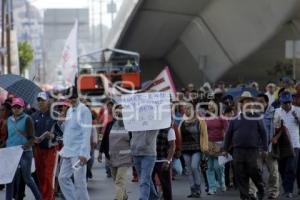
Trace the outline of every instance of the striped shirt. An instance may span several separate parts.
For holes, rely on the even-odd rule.
[[[298,123],[294,117],[292,113],[295,111],[298,117],[300,117],[300,108],[298,107],[292,106],[291,110],[288,112],[287,112],[281,108],[281,107],[275,110],[275,116],[274,118],[279,115],[280,117],[284,122],[284,123],[288,130],[293,148],[300,148],[299,128],[299,124]]]

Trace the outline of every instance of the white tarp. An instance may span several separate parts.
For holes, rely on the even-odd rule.
[[[122,111],[124,124],[126,130],[131,131],[136,131],[155,130],[162,129],[170,127],[171,123],[171,104],[170,100],[171,96],[169,92],[154,92],[152,93],[141,93],[129,95],[123,95],[121,98],[121,102],[123,106],[123,110]]]
[[[21,146],[14,146],[16,147],[12,147],[4,148],[0,149],[0,184],[7,184],[12,182],[15,174],[23,152],[23,148],[22,150]]]

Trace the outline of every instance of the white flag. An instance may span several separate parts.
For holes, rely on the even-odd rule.
[[[74,26],[71,31],[67,39],[63,50],[61,60],[60,58],[59,68],[61,72],[63,80],[64,80],[72,84],[74,84],[75,76],[78,70],[77,65],[78,65],[78,61],[77,59],[78,55],[77,48],[77,41],[78,27],[78,23],[76,19]]]

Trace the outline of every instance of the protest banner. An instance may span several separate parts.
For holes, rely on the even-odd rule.
[[[155,130],[162,129],[170,127],[171,123],[171,109],[170,92],[153,92],[151,93],[141,93],[129,95],[123,95],[121,98],[121,103],[123,107],[122,113],[123,117],[124,124],[127,131],[140,131]]]

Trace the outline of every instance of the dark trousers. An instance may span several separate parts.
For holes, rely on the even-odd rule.
[[[153,170],[152,177],[153,183],[155,183],[155,175],[157,175],[160,181],[163,193],[163,199],[166,200],[172,200],[172,194],[171,171],[171,167],[169,166],[168,170],[163,170],[162,168],[162,164],[164,163],[156,163]],[[157,188],[156,189],[157,191]]]
[[[298,162],[297,177],[298,192],[300,192],[300,153],[299,151]]]
[[[92,173],[92,169],[94,162],[94,149],[91,149],[90,154],[90,158],[87,163],[87,178],[91,178],[93,177]]]
[[[294,149],[294,157],[290,157],[282,159],[279,162],[279,171],[282,179],[282,183],[283,187],[285,193],[293,193],[294,185],[294,180],[295,182],[297,172],[299,155],[299,149]]]
[[[234,149],[233,156],[233,160],[235,173],[236,183],[240,191],[240,195],[241,199],[248,199],[250,198],[249,193],[249,185],[250,177],[258,190],[257,194],[260,199],[264,196],[264,184],[262,174],[262,169],[258,160],[259,158],[259,151],[255,149]]]
[[[225,164],[225,184],[227,188],[233,187],[236,188],[236,185],[234,171],[234,167],[232,162],[229,162]]]
[[[16,172],[16,175],[13,187],[14,187],[13,197],[17,200],[23,200],[25,197],[25,189],[26,185],[22,176],[22,173],[19,167]]]

